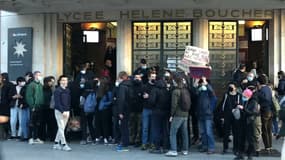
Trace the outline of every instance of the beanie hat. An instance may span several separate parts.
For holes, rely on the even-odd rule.
[[[245,89],[243,92],[243,96],[247,97],[248,98],[252,98],[250,97],[254,94],[253,93],[250,89]]]

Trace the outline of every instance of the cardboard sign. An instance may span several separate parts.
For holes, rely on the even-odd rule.
[[[186,46],[186,47],[183,59],[186,59],[184,60],[192,62],[193,65],[199,65],[206,66],[204,65],[209,64],[209,51],[206,49],[204,49],[192,46]]]

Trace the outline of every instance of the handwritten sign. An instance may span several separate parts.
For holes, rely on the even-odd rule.
[[[209,64],[209,51],[205,49],[200,48],[192,46],[186,46],[186,47],[183,59],[187,61],[189,61],[193,63],[195,66],[195,64],[198,65],[204,65]]]

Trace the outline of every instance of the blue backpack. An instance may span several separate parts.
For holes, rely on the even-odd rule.
[[[85,100],[84,105],[84,112],[87,113],[95,112],[95,108],[97,104],[96,98],[96,94],[94,92],[90,92],[92,93],[89,93]]]

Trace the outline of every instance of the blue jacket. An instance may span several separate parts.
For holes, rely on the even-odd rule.
[[[55,91],[54,92],[54,99],[55,109],[61,112],[62,113],[66,111],[70,111],[71,101],[70,94],[70,90],[68,88],[64,89],[61,87],[57,87]]]
[[[111,105],[113,100],[113,96],[112,91],[108,91],[103,97],[100,102],[99,104],[99,108],[98,108],[100,111],[110,108]]]
[[[212,119],[213,117],[213,112],[214,106],[216,102],[215,97],[213,90],[213,88],[209,84],[205,87],[207,87],[207,90],[205,91],[198,91],[197,111],[197,115],[200,120],[205,120]]]

